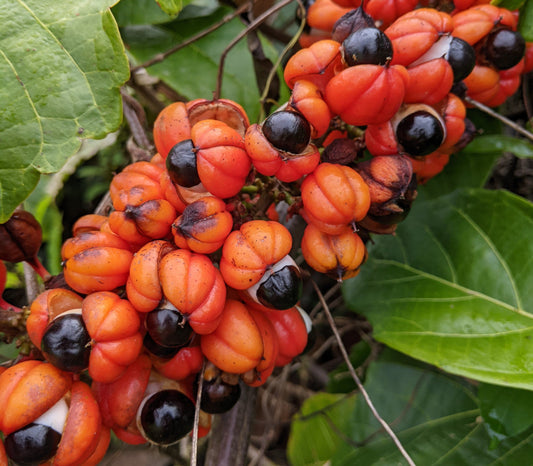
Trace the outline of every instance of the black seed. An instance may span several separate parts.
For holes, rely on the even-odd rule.
[[[210,381],[204,380],[202,385],[201,406],[202,411],[212,414],[220,414],[228,411],[236,404],[240,397],[241,389],[239,384],[229,384],[217,377]],[[197,393],[198,387],[198,379],[196,377],[193,388],[195,393]]]
[[[152,339],[159,345],[169,347],[180,347],[184,346],[190,341],[192,334],[192,329],[183,315],[178,311],[174,309],[159,308],[149,312],[146,317],[146,327]]]
[[[454,77],[454,84],[462,80],[468,76],[474,68],[476,61],[476,56],[474,48],[465,41],[456,37],[452,37],[448,51],[445,56],[445,58],[449,63],[452,68]]]
[[[258,287],[257,294],[257,298],[260,303],[267,307],[279,310],[286,310],[296,305],[301,297],[303,289],[303,284],[300,271],[298,267],[291,265],[282,268],[273,273]]]
[[[435,151],[442,145],[444,138],[444,129],[438,119],[430,113],[423,110],[419,110],[409,114],[400,121],[396,129],[396,135],[398,142],[406,153],[413,156],[421,156],[429,154]]]
[[[166,167],[172,181],[177,185],[188,188],[198,185],[200,181],[197,169],[197,161],[195,148],[191,139],[190,139],[179,142],[170,150],[166,160]]]
[[[61,439],[61,434],[48,426],[40,424],[31,423],[26,426],[6,436],[4,443],[7,456],[16,463],[23,466],[30,465],[37,465],[45,462],[53,457],[57,451],[58,445]]]
[[[189,433],[193,429],[195,407],[191,400],[184,394],[176,390],[162,390],[148,398],[142,408],[140,415],[140,421],[146,437],[149,441],[161,445],[169,445],[175,443]]]
[[[43,336],[41,344],[41,349],[47,360],[55,366],[62,370],[76,372],[80,372],[86,369],[88,366],[91,348],[90,344],[91,338],[84,324],[81,314],[65,314],[57,317],[48,325]]]
[[[499,70],[505,70],[511,68],[520,62],[525,53],[525,41],[519,32],[501,28],[490,33],[487,37],[483,49],[483,53],[486,60]]]
[[[357,30],[350,34],[342,43],[342,51],[345,62],[350,66],[365,64],[384,65],[391,61],[393,53],[392,45],[390,39],[380,30],[374,27],[366,27]]]
[[[153,355],[163,359],[169,359],[175,356],[179,351],[181,347],[170,347],[162,346],[155,342],[152,338],[149,333],[146,333],[143,339],[143,344],[144,348],[148,350]]]
[[[306,119],[299,113],[290,111],[279,111],[270,115],[264,122],[262,126],[262,130],[265,137],[273,146],[279,150],[295,154],[299,154],[304,151],[310,142],[311,130],[310,125]]]

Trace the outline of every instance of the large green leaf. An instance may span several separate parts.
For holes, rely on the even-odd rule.
[[[496,444],[503,438],[520,434],[533,425],[533,391],[499,386],[481,383],[479,386],[478,395],[482,415]]]
[[[392,428],[416,464],[421,465],[530,464],[528,457],[533,451],[533,434],[531,430],[506,439],[495,448],[490,448],[491,441],[478,406],[474,387],[466,382],[439,372],[387,349],[380,357],[369,366],[366,377],[365,388],[381,416]],[[362,397],[343,398],[337,395],[328,399],[323,393],[308,400],[300,414],[296,416],[292,426],[288,452],[290,464],[325,464],[327,460],[333,465],[390,465],[407,464],[392,441],[381,429]],[[320,448],[320,462],[308,452]],[[326,432],[327,442],[321,439],[320,432]]]
[[[299,413],[293,420],[291,424],[291,434],[288,445],[287,453],[293,466],[321,466],[338,450],[343,439],[339,433],[346,432],[353,430],[350,426],[351,418],[345,414],[353,412],[356,397],[336,394],[320,393],[306,400]]]
[[[39,173],[56,172],[80,146],[82,138],[101,138],[119,126],[122,116],[119,88],[129,76],[128,65],[118,29],[109,8],[117,0],[67,0],[59,2],[51,0],[29,0],[25,1],[3,0],[0,4],[0,95],[0,216],[0,222],[6,221],[16,206],[27,197],[38,181]]]
[[[396,237],[378,237],[369,251],[370,258],[358,277],[345,282],[343,289],[347,305],[352,309],[367,316],[373,326],[376,339],[400,351],[454,373],[494,384],[533,389],[533,291],[532,284],[533,274],[533,204],[507,192],[471,189],[458,191],[448,196],[415,205],[409,217],[398,229]]]
[[[169,56],[162,62],[148,68],[149,72],[159,77],[188,99],[206,98],[211,99],[215,90],[220,57],[229,43],[245,28],[238,19],[234,19],[203,38]],[[123,29],[123,37],[132,56],[140,63],[175,46],[220,20],[231,11],[227,8],[220,8],[208,17],[191,18],[181,21],[179,16],[175,22],[162,26],[131,26]],[[255,78],[252,57],[247,48],[246,39],[242,39],[228,54],[225,62],[221,97],[234,100],[245,108],[251,121],[255,121],[259,113],[259,93]],[[265,46],[265,53],[270,56],[275,55],[272,47]]]
[[[533,0],[527,0],[525,4],[522,8],[520,14],[519,31],[527,42],[533,41]]]

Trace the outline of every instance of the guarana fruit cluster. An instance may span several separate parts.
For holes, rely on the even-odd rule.
[[[516,90],[522,74],[533,68],[532,49],[517,32],[518,13],[481,2],[456,2],[452,13],[421,7],[416,0],[369,0],[363,9],[357,0],[318,0],[308,8],[308,30],[301,40],[301,49],[289,58],[283,75],[292,92],[289,101],[259,124],[251,124],[242,106],[226,99],[177,102],[166,107],[154,122],[153,135],[157,153],[151,160],[132,163],[114,177],[109,190],[114,210],[107,216],[89,215],[80,218],[62,249],[64,286],[46,289],[31,305],[25,328],[43,358],[24,360],[0,372],[0,429],[5,439],[0,445],[0,464],[7,463],[7,456],[19,464],[97,465],[107,449],[111,429],[123,442],[171,445],[192,430],[200,373],[202,378],[200,435],[208,433],[211,415],[227,411],[238,401],[241,383],[259,387],[277,367],[286,365],[306,349],[308,329],[306,314],[299,306],[305,273],[291,256],[299,247],[307,266],[340,281],[357,274],[367,255],[365,244],[372,234],[391,234],[408,213],[416,194],[416,187],[442,170],[450,154],[468,143],[474,133],[466,118],[465,95],[491,106],[499,105]],[[49,276],[36,257],[41,233],[29,214],[18,212],[0,228],[3,261],[29,261],[46,282]],[[300,244],[294,245],[290,230],[278,221],[283,204],[285,221],[298,214],[307,222]],[[0,284],[5,284],[5,265],[0,261]],[[14,307],[0,300],[2,310]]]

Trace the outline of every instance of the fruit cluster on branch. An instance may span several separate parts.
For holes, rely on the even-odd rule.
[[[97,464],[107,449],[111,430],[126,443],[174,444],[192,430],[197,395],[201,399],[200,436],[209,433],[211,415],[229,410],[239,398],[240,384],[263,385],[275,368],[288,364],[306,349],[309,319],[299,306],[305,273],[292,257],[298,249],[309,267],[340,281],[357,275],[367,256],[365,242],[374,234],[392,234],[408,213],[416,195],[416,187],[442,170],[451,154],[468,143],[474,134],[466,119],[465,95],[491,106],[499,105],[517,89],[521,75],[533,68],[532,49],[517,32],[517,14],[480,1],[474,6],[456,4],[451,14],[432,8],[415,8],[418,2],[394,1],[395,8],[382,7],[386,2],[369,0],[364,9],[355,0],[317,0],[308,10],[309,31],[300,39],[302,48],[289,59],[283,74],[292,92],[288,102],[260,123],[252,125],[240,104],[225,99],[176,102],[166,107],[155,120],[153,135],[157,153],[150,161],[132,163],[114,177],[109,190],[114,208],[109,216],[89,215],[80,218],[62,249],[64,286],[46,289],[31,304],[25,328],[39,355],[0,370],[0,428],[5,440],[0,445],[0,464],[7,457],[24,465],[49,461],[56,466]],[[19,211],[0,230],[2,260],[29,262],[46,281],[50,277],[36,258],[41,232],[30,215]],[[278,220],[283,203],[286,219],[299,214],[307,224],[300,244],[294,244],[290,230]],[[2,312],[22,313],[4,301],[0,301]],[[0,261],[0,285],[5,285],[5,265]]]

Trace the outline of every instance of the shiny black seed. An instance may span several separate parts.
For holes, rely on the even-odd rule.
[[[217,377],[210,381],[204,380],[202,385],[201,406],[202,411],[212,414],[220,414],[228,411],[236,404],[240,397],[241,389],[239,384],[229,384]],[[198,378],[196,378],[193,387],[195,395],[198,389]]]
[[[160,308],[149,312],[146,316],[146,320],[145,325],[152,339],[159,345],[169,347],[180,347],[184,346],[190,341],[192,334],[192,329],[186,319],[179,311],[172,309]]]
[[[295,154],[299,154],[304,151],[310,142],[311,130],[310,124],[300,113],[289,111],[279,111],[272,114],[263,122],[262,129],[263,133],[266,138],[273,146],[279,150]]]
[[[476,56],[474,48],[465,41],[457,37],[453,37],[450,43],[449,49],[445,56],[445,58],[449,63],[452,69],[455,83],[460,81],[467,77],[470,74],[474,67],[476,62]]]
[[[290,264],[273,273],[258,287],[257,294],[257,298],[260,303],[267,307],[279,310],[286,310],[296,305],[301,298],[303,287],[303,282],[299,268]]]
[[[195,407],[191,400],[184,394],[176,390],[167,389],[156,393],[146,400],[141,410],[140,417],[140,421],[146,437],[149,441],[161,445],[169,445],[175,443],[189,433],[193,429]]]
[[[170,347],[162,346],[155,342],[152,338],[149,333],[146,333],[143,339],[143,345],[145,349],[149,351],[153,355],[163,359],[169,359],[175,356],[179,352],[181,347]]]
[[[4,443],[7,456],[16,463],[23,466],[30,465],[37,465],[45,462],[53,457],[57,451],[58,445],[61,439],[61,434],[48,426],[40,424],[31,423],[26,426],[6,436]]]
[[[385,65],[392,59],[393,51],[390,39],[380,30],[374,27],[366,27],[357,30],[350,34],[342,43],[342,51],[344,59],[348,66],[352,66],[364,64]]]
[[[197,160],[195,148],[191,139],[187,139],[178,143],[170,150],[166,160],[166,168],[173,183],[183,187],[189,188],[198,185],[200,181],[197,169]]]
[[[524,55],[525,51],[525,40],[519,32],[502,28],[491,32],[486,39],[483,51],[485,59],[499,70],[505,70],[511,68],[520,62]]]
[[[76,372],[80,372],[88,367],[91,348],[90,344],[91,338],[84,324],[81,314],[65,314],[57,317],[48,325],[44,333],[41,344],[41,349],[47,360],[55,366],[62,370]]]
[[[444,138],[444,129],[440,121],[433,115],[423,110],[419,110],[409,114],[400,121],[396,129],[396,135],[398,142],[406,153],[413,156],[421,156],[429,154],[435,151],[442,145]]]

